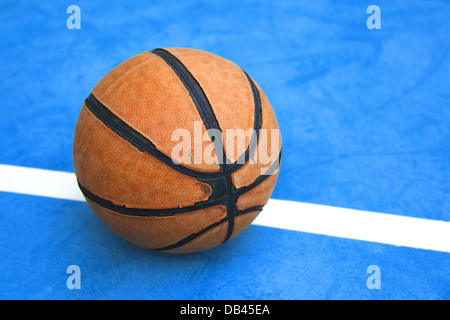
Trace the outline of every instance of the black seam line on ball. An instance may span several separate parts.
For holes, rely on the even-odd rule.
[[[85,101],[85,104],[88,110],[108,128],[123,139],[128,142],[141,152],[145,152],[169,167],[188,176],[193,177],[197,179],[223,177],[224,173],[220,171],[216,172],[208,172],[193,170],[173,161],[172,159],[157,149],[152,142],[117,116],[104,105],[91,93]],[[231,173],[236,171],[245,164],[235,163],[228,168]]]
[[[246,151],[237,159],[236,163],[229,165],[229,169],[231,169],[238,164],[246,163],[252,158],[254,153],[256,150],[257,145],[259,141],[259,131],[262,125],[262,108],[260,95],[259,91],[253,81],[247,73],[241,69],[247,78],[248,81],[251,88],[254,102],[254,126],[253,124],[254,129],[253,136],[250,138],[249,145]]]
[[[233,196],[233,191],[232,187],[233,185],[231,179],[231,174],[229,174],[228,169],[226,164],[223,164],[223,168],[226,173],[225,178],[226,178],[225,182],[225,186],[227,190],[227,195],[229,198],[226,204],[227,210],[227,217],[229,218],[228,223],[228,227],[227,232],[223,241],[224,242],[225,242],[230,238],[233,228],[234,222],[234,218],[236,214],[236,203],[237,199],[234,194]]]
[[[126,215],[132,216],[149,217],[162,217],[173,216],[177,214],[181,214],[204,209],[212,207],[223,204],[224,200],[222,198],[212,201],[208,201],[198,202],[191,206],[171,208],[156,209],[152,208],[138,208],[116,205],[111,201],[103,198],[91,192],[84,187],[78,182],[79,187],[82,192],[88,199],[105,208],[112,211]]]
[[[163,49],[155,49],[152,52],[160,57],[169,65],[188,91],[192,101],[196,107],[206,129],[217,129],[222,135],[222,130],[220,127],[213,109],[206,95],[201,86],[195,78],[181,61],[169,52]],[[225,149],[222,140],[222,136],[218,139],[214,139],[212,134],[209,130],[210,138],[213,143],[217,158],[219,150],[223,156],[219,159],[221,171],[224,173],[225,180],[223,180],[227,201],[223,204],[227,207],[226,216],[228,220],[228,229],[225,237],[224,242],[228,240],[231,234],[233,228],[235,211],[235,201],[232,195],[233,190],[232,187],[231,174],[228,169],[228,163],[230,162],[226,157]]]
[[[171,208],[156,209],[152,208],[138,208],[116,205],[111,201],[103,198],[93,193],[87,189],[78,182],[79,187],[82,192],[87,198],[100,206],[112,211],[126,215],[132,216],[151,217],[161,217],[170,216],[205,209],[219,205],[226,205],[231,200],[236,199],[240,196],[256,187],[270,176],[279,166],[281,159],[281,150],[277,161],[267,170],[266,175],[259,176],[252,184],[235,190],[231,196],[226,196],[213,200],[200,201],[191,206]]]
[[[173,244],[164,247],[153,249],[151,250],[160,251],[169,250],[174,249],[188,243],[189,242],[195,239],[201,235],[214,228],[225,222],[229,221],[230,219],[250,212],[257,211],[262,211],[264,206],[257,206],[242,210],[237,210],[236,214],[232,217],[227,216],[220,220],[206,227],[198,232],[190,234],[190,235],[184,238]]]
[[[252,184],[239,188],[234,194],[238,197],[243,194],[251,190],[257,186],[271,176],[276,173],[276,172],[280,167],[282,154],[282,150],[280,150],[280,152],[278,156],[276,161],[265,171],[264,175],[260,175]]]
[[[207,130],[208,129],[216,129],[222,132],[212,107],[206,95],[201,86],[195,78],[179,59],[166,50],[158,48],[151,51],[161,58],[169,65],[188,91],[191,98]],[[227,208],[228,228],[224,241],[225,242],[230,238],[233,229],[237,198],[233,193],[233,185],[231,179],[231,173],[228,166],[234,165],[227,159],[222,139],[213,139],[212,133],[210,136],[217,154],[220,149],[222,156],[220,167],[224,174],[225,178],[224,184],[228,200],[225,204]],[[254,99],[254,104],[255,108],[254,115],[254,126],[256,133],[252,135],[249,145],[244,154],[244,159],[240,158],[235,164],[239,164],[243,159],[245,162],[249,161],[250,156],[255,150],[259,136],[258,131],[261,125],[261,116],[262,112],[259,92],[248,74],[243,71],[250,85]],[[251,152],[249,149],[253,147]]]
[[[198,178],[218,177],[223,176],[223,172],[203,172],[187,168],[177,163],[160,151],[156,149],[155,145],[152,142],[130,126],[112,112],[104,105],[91,93],[85,101],[86,106],[92,113],[95,116],[105,125],[111,130],[139,150],[139,151],[147,153],[162,163],[179,172],[191,177]]]
[[[166,50],[158,48],[150,51],[160,57],[173,70],[188,91],[194,104],[195,105],[204,124],[207,129],[216,129],[221,130],[213,110],[210,106],[209,102],[203,90],[198,82],[180,60]],[[259,129],[261,129],[262,117],[262,109],[260,95],[259,91],[253,81],[246,72],[242,70],[249,82],[253,96],[254,104],[255,105],[254,128],[255,134],[251,137],[249,145],[245,153],[238,158],[236,162],[232,163],[227,158],[225,163],[227,164],[229,173],[235,172],[248,162],[255,150],[259,139]],[[216,142],[212,141],[215,148],[217,147]],[[249,149],[253,146],[253,150]],[[205,107],[209,105],[209,108]]]
[[[242,161],[246,163],[250,160],[250,157],[253,158],[253,153],[256,149],[256,146],[259,140],[259,136],[258,132],[261,127],[262,121],[262,114],[260,97],[259,92],[251,79],[246,72],[242,70],[246,76],[249,83],[251,87],[254,99],[254,104],[255,108],[254,113],[254,125],[256,137],[252,136],[250,140],[249,145],[246,151],[243,155],[244,159],[238,159],[237,163],[241,163],[238,161]],[[229,167],[226,163],[224,166],[224,171],[229,174],[225,174],[226,180],[226,184],[228,189],[227,194],[231,197],[227,204],[228,229],[223,242],[225,242],[229,240],[232,234],[234,228],[235,218],[238,214],[239,210],[236,205],[238,197],[239,197],[233,184],[231,180],[231,173],[228,173]],[[252,149],[252,142],[256,140],[254,144]],[[225,148],[223,148],[223,152],[225,153]]]
[[[196,107],[206,129],[217,129],[221,131],[218,121],[202,88],[198,82],[180,60],[164,49],[154,49],[152,52],[161,58],[171,67],[188,91],[192,101]]]

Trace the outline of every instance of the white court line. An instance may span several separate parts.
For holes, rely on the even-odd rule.
[[[1,191],[48,197],[63,199],[82,201],[85,201],[84,197],[79,189],[76,178],[74,173],[65,172],[40,169],[0,164],[0,191]]]
[[[256,225],[350,239],[367,241],[392,245],[439,251],[450,253],[450,222],[357,210],[282,200],[270,199],[262,212],[252,224]],[[80,201],[86,201],[78,187],[74,173],[5,165],[0,165],[0,191]]]
[[[450,252],[450,222],[397,215],[349,209],[322,205],[270,199],[261,214],[255,220],[253,224],[283,229],[299,231],[343,238],[367,241],[400,246],[447,252]]]

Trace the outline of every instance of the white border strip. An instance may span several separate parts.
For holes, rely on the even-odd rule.
[[[85,201],[84,197],[80,190],[74,173],[65,172],[40,169],[0,164],[0,191],[47,197],[71,200]]]
[[[450,253],[450,222],[397,215],[349,209],[290,201],[271,199],[259,216],[255,220],[253,224],[289,230],[301,231],[311,233],[350,239],[367,241],[398,246],[403,246],[421,249],[441,251]]]
[[[450,253],[450,222],[357,210],[282,200],[270,199],[262,212],[252,224],[256,225],[343,238],[430,250],[440,251]],[[0,164],[0,191],[80,201],[86,201],[78,187],[74,173],[31,168]]]

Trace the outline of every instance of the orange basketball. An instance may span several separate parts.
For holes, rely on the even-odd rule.
[[[199,251],[218,246],[241,232],[253,221],[268,201],[276,183],[281,155],[281,139],[275,114],[266,96],[256,83],[240,68],[231,61],[204,51],[182,48],[169,48],[140,53],[112,69],[92,90],[81,109],[74,132],[73,163],[79,186],[89,205],[100,220],[121,237],[143,248],[177,253]]]

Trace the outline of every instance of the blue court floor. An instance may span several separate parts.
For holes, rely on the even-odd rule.
[[[166,47],[188,47],[212,52],[235,62],[254,78],[267,95],[277,115],[283,139],[283,160],[272,198],[450,222],[450,1],[246,1],[0,1],[0,164],[72,172],[72,143],[74,126],[82,104],[93,86],[110,70],[121,62],[141,52]],[[188,255],[175,255],[151,252],[138,248],[115,235],[97,219],[85,202],[0,192],[0,299],[389,299],[450,299],[450,253],[404,247],[252,225],[239,236],[214,249]],[[66,269],[75,264],[81,269],[81,289],[68,290]],[[68,29],[66,9],[75,3],[81,10],[81,29]],[[381,29],[369,29],[365,23],[371,15],[365,11],[371,4],[380,7]],[[379,266],[381,288],[368,288],[368,266]]]

